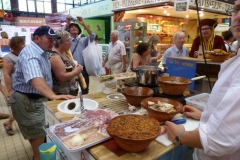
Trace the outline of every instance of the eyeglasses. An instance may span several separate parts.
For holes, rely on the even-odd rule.
[[[201,31],[203,31],[211,29],[212,28],[202,28]]]
[[[229,14],[228,15],[234,16],[237,15],[240,10],[239,8],[234,8],[231,10],[227,10],[225,11]]]

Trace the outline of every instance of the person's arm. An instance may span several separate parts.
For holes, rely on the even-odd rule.
[[[51,68],[51,69],[54,74],[59,81],[64,82],[72,79],[80,73],[82,72],[82,66],[80,65],[75,66],[71,72],[66,72],[65,66],[60,56],[56,55],[54,55],[50,58]]]
[[[168,48],[164,53],[163,57],[162,62],[163,67],[166,67],[166,59],[168,55],[169,57],[170,50]]]
[[[89,35],[93,32],[92,31],[85,23],[82,17],[78,16],[77,18],[79,23],[82,25]],[[94,38],[95,38],[95,37],[94,36]]]
[[[217,36],[217,34],[214,39],[214,42],[213,49],[221,49],[227,52],[227,49],[226,49],[224,41],[222,37],[221,36]]]
[[[74,96],[68,95],[56,95],[50,88],[44,79],[45,78],[35,78],[29,81],[31,82],[31,83],[34,88],[40,92],[40,94],[51,100],[66,99],[70,99],[74,98]]]
[[[194,53],[197,51],[198,51],[200,43],[200,37],[198,37],[194,39],[191,49],[189,53],[189,57],[194,57]]]
[[[3,68],[4,75],[4,79],[5,85],[7,89],[8,93],[7,97],[10,97],[12,90],[12,85],[11,85],[12,83],[11,78],[11,74],[14,67],[14,64],[8,60],[6,59],[4,59],[3,62],[3,66],[4,70]]]
[[[154,52],[156,51],[157,53],[157,55],[155,57],[151,57],[151,61],[153,61],[157,60],[161,58],[161,54],[158,52],[156,50],[152,52]]]
[[[133,60],[133,64],[132,68],[135,69],[137,69],[135,68],[139,66],[139,60],[140,62],[138,53],[136,53],[133,55],[132,62]]]
[[[108,57],[109,53],[108,53],[105,58],[102,65],[103,65],[104,68],[105,66],[105,65],[107,62],[108,61]]]
[[[126,72],[126,69],[127,59],[126,55],[123,55],[122,57],[122,61],[123,65],[122,72]]]

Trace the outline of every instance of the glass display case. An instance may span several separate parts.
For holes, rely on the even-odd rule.
[[[119,31],[119,40],[123,42],[125,44],[127,57],[128,61],[128,65],[130,63],[134,52],[135,52],[135,48],[139,43],[144,42],[147,34],[147,23],[143,22],[137,22],[131,21],[133,22],[120,22],[114,23],[114,29]]]

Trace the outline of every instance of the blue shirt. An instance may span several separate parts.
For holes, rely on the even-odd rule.
[[[35,78],[44,78],[49,87],[52,88],[52,82],[51,67],[50,62],[47,56],[47,52],[44,52],[37,44],[32,41],[30,44],[23,48],[23,49],[20,54],[19,54],[17,63],[18,65],[15,72],[15,80],[13,84],[13,89],[16,91],[24,92],[25,93],[32,93],[41,94],[31,85],[30,80],[31,80]]]
[[[166,64],[166,59],[168,56],[179,57],[186,57],[188,56],[188,52],[187,48],[183,46],[182,49],[183,50],[179,50],[175,45],[169,48],[165,51],[164,56],[162,60],[162,64]]]
[[[73,55],[74,61],[75,59],[78,63],[79,64],[83,65],[81,66],[85,66],[85,65],[82,52],[88,45],[89,38],[91,43],[92,43],[95,38],[95,34],[92,32],[88,37],[77,37],[76,39],[72,37],[70,38],[71,42],[71,44],[70,49],[73,54]],[[75,50],[74,54],[73,51],[74,49],[77,44],[76,50]],[[77,40],[80,38],[80,40],[78,41],[78,45],[77,42]]]

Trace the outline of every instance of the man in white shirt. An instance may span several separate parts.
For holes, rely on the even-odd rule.
[[[183,45],[185,41],[185,33],[180,31],[178,32],[176,32],[173,37],[174,44],[175,45],[171,47],[166,50],[163,57],[162,63],[165,68],[166,64],[166,59],[168,56],[181,57],[186,57],[188,56],[188,52],[187,48],[183,46]]]
[[[172,142],[176,142],[183,145],[194,147],[196,148],[192,158],[195,160],[238,160],[240,157],[240,125],[239,121],[240,115],[240,97],[238,97],[240,88],[240,50],[239,53],[235,56],[221,64],[221,71],[220,69],[218,80],[215,84],[205,108],[203,112],[200,111],[193,107],[189,106],[184,106],[184,114],[189,117],[196,119],[200,119],[200,122],[198,130],[190,131],[185,131],[185,128],[181,125],[176,125],[168,121],[166,123],[165,129],[166,129],[168,137]],[[240,40],[240,0],[236,0],[234,8],[232,12],[232,22],[231,29],[234,36],[237,40]]]
[[[103,65],[104,67],[107,61],[108,61],[111,69],[111,73],[114,74],[120,74],[118,73],[126,72],[126,65],[127,61],[126,54],[126,49],[124,43],[117,39],[119,34],[117,30],[113,30],[110,35],[110,37],[111,41],[109,45],[108,54],[105,59],[103,63]]]

